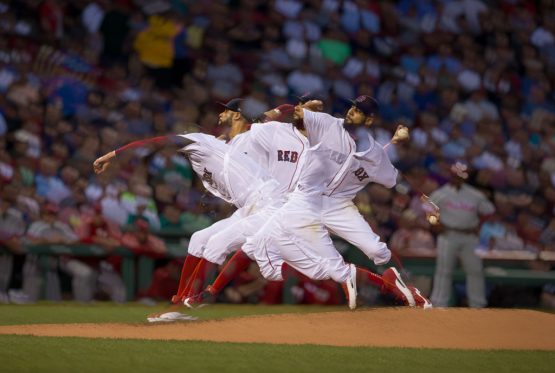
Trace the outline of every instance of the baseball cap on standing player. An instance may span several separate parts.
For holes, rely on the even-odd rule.
[[[457,176],[462,179],[467,179],[469,175],[469,171],[468,167],[465,163],[458,161],[454,164],[452,164],[450,168],[451,172]]]
[[[366,115],[366,116],[374,114],[378,111],[379,104],[378,104],[377,100],[372,97],[366,95],[362,95],[358,97],[355,100],[351,101],[353,105],[354,106]]]
[[[241,109],[240,106],[243,100],[244,99],[239,98],[235,98],[230,100],[226,103],[219,102],[217,103],[229,110],[236,112],[241,113]]]

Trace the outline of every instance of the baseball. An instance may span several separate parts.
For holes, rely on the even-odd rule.
[[[439,224],[438,223],[438,217],[435,215],[430,215],[428,218],[428,222],[433,225]]]
[[[397,133],[399,140],[404,140],[408,138],[409,136],[409,132],[407,127],[402,127],[397,130]]]

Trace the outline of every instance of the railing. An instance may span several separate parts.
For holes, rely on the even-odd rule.
[[[163,257],[167,258],[186,257],[188,242],[180,230],[170,230],[157,233],[166,240],[167,252],[163,255],[158,254],[148,255],[137,255],[126,247],[121,247],[108,251],[98,245],[84,244],[60,245],[56,244],[48,245],[26,245],[23,252],[40,255],[68,255],[88,257],[104,257],[110,255],[117,255],[122,257],[121,273],[126,289],[128,299],[133,300],[137,290],[147,289],[150,284],[155,263],[155,258]],[[528,268],[530,263],[538,261],[552,264],[555,260],[555,252],[543,252],[538,254],[527,252],[493,251],[491,252],[477,252],[484,260],[484,268],[486,280],[491,283],[508,284],[516,284],[526,286],[540,286],[551,282],[555,283],[555,270],[541,271]],[[401,255],[402,268],[408,276],[433,276],[435,269],[435,254],[419,254]],[[361,253],[353,248],[349,248],[355,253],[345,260],[354,262],[367,260]],[[455,270],[453,277],[455,281],[464,280],[465,275],[462,270]],[[384,268],[378,268],[379,273]]]

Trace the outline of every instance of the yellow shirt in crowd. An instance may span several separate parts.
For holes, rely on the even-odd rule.
[[[174,39],[180,30],[180,26],[171,21],[159,16],[150,16],[148,22],[148,27],[144,30],[140,32],[134,42],[134,48],[137,52],[141,61],[146,65],[153,68],[164,68],[171,67],[174,56]]]

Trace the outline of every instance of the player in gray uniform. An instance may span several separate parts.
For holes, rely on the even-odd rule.
[[[489,215],[494,213],[495,209],[493,204],[487,199],[485,195],[465,182],[468,177],[467,166],[458,162],[451,167],[452,177],[449,183],[433,192],[430,196],[430,201],[439,207],[442,215],[437,214],[437,210],[428,204],[424,206],[430,213],[428,218],[432,224],[439,220],[438,228],[442,231],[438,236],[437,249],[437,262],[431,299],[434,305],[441,307],[448,306],[452,288],[452,277],[458,256],[466,273],[466,278],[468,302],[470,307],[485,307],[487,303],[485,295],[485,283],[481,258],[476,255],[474,251],[478,244],[478,233],[480,221],[479,215]]]

